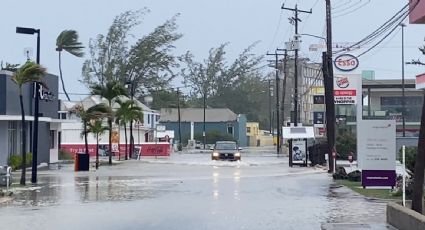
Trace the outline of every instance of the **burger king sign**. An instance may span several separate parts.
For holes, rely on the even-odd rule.
[[[361,76],[353,74],[346,74],[342,75],[335,75],[334,80],[334,98],[335,104],[357,104],[357,88],[359,84],[359,79],[361,79]]]

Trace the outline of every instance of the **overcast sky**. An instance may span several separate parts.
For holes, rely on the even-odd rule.
[[[211,47],[216,47],[225,42],[230,43],[227,49],[229,59],[233,59],[246,47],[256,41],[260,41],[254,51],[258,55],[264,54],[268,51],[273,52],[276,47],[283,48],[283,43],[293,36],[294,31],[287,18],[293,13],[281,9],[282,2],[287,7],[294,7],[296,3],[300,9],[308,10],[312,7],[313,15],[300,14],[301,22],[298,32],[324,36],[325,24],[325,0],[176,0],[75,0],[71,1],[49,0],[2,0],[0,18],[1,37],[0,48],[0,60],[11,63],[23,63],[26,59],[24,48],[32,47],[35,60],[36,36],[15,34],[16,26],[41,28],[41,64],[45,66],[50,73],[58,74],[58,58],[55,49],[56,36],[63,30],[68,29],[77,30],[83,43],[87,45],[90,38],[94,38],[98,34],[105,34],[115,16],[127,10],[134,10],[146,7],[151,10],[143,22],[133,33],[139,37],[149,33],[152,29],[177,13],[181,14],[177,22],[179,26],[178,31],[184,35],[177,44],[176,54],[182,54],[189,50],[200,60],[206,57]],[[383,23],[404,6],[409,0],[334,0],[333,42],[354,42],[363,38]],[[382,45],[360,58],[359,72],[363,70],[376,70],[376,79],[401,78],[401,32],[399,31]],[[77,81],[81,78],[81,69],[84,58],[77,58],[65,53],[63,57],[63,72],[68,91],[72,93],[88,93],[86,87]],[[425,25],[408,25],[405,29],[405,61],[421,58],[425,60],[417,48],[424,43]],[[322,40],[303,36],[301,55],[316,61],[321,61],[320,52],[310,52],[308,48],[310,44],[322,42]],[[413,78],[417,74],[425,71],[423,67],[406,66],[406,78]],[[70,99],[77,100],[85,96],[73,95]],[[65,98],[61,93],[60,98]]]

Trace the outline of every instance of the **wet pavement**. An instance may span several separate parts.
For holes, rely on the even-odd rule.
[[[269,152],[252,150],[252,154],[244,154],[241,162],[213,162],[207,153],[176,154],[168,159],[158,159],[152,158],[122,162],[113,166],[103,166],[97,171],[74,173],[72,165],[66,165],[57,170],[40,171],[38,185],[25,188],[14,187],[14,200],[0,204],[0,222],[2,226],[13,226],[13,229],[319,229],[329,223],[385,224],[385,202],[364,198],[343,187],[334,186],[331,178],[323,169],[299,167],[288,168],[287,157],[277,157]]]

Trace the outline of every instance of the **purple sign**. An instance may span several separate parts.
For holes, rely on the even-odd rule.
[[[362,185],[363,187],[376,186],[389,186],[394,187],[396,184],[396,171],[394,170],[362,170]]]

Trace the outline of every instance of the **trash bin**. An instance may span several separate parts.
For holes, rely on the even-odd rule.
[[[12,181],[11,168],[8,166],[0,166],[0,186],[7,186],[7,183],[9,183],[9,187],[11,185]]]
[[[83,153],[79,153],[75,154],[75,162],[74,160],[75,165],[74,170],[77,171],[89,171],[89,158],[90,160],[89,154]]]

